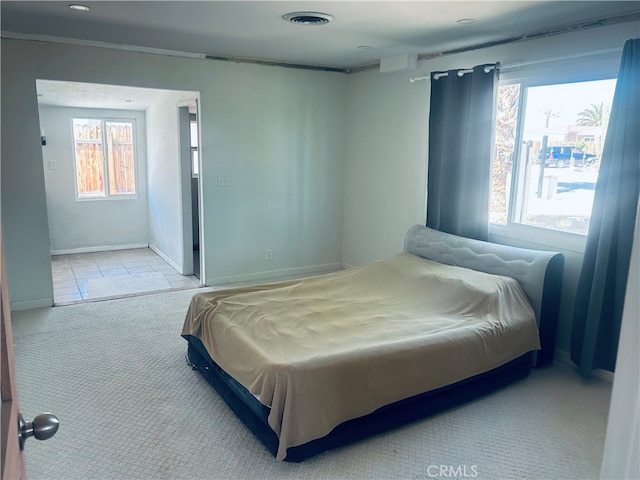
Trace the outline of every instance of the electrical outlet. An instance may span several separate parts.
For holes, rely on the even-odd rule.
[[[230,186],[230,182],[229,177],[223,176],[218,176],[217,179],[217,186],[220,187],[228,187]]]
[[[273,254],[272,249],[266,249],[265,254],[265,258],[268,260],[272,260],[273,256]]]

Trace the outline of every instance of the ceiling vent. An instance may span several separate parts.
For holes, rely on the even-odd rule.
[[[303,12],[292,12],[287,14],[283,16],[284,19],[292,23],[302,25],[324,25],[330,23],[334,17],[328,14],[315,12]]]

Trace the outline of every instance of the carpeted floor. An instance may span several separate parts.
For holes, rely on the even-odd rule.
[[[528,378],[488,396],[436,416],[352,445],[324,453],[299,464],[277,462],[242,424],[204,379],[185,364],[186,343],[179,335],[192,289],[13,313],[15,353],[22,413],[27,420],[46,410],[59,416],[62,425],[56,436],[45,442],[29,439],[26,446],[27,472],[29,479],[421,479],[440,478],[515,479],[596,479],[599,474],[611,386],[603,380],[584,380],[568,367],[559,366],[533,371]]]

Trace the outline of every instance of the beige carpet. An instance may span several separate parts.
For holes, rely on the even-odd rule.
[[[599,473],[611,385],[598,379],[586,381],[569,368],[560,366],[534,371],[528,378],[488,396],[449,411],[378,436],[316,456],[300,464],[277,462],[243,425],[203,378],[185,365],[186,343],[179,335],[192,290],[18,312],[14,313],[14,336],[20,398],[23,414],[28,420],[47,409],[60,417],[61,425],[58,434],[46,442],[29,439],[26,446],[27,471],[29,479],[411,479],[454,478],[498,479],[596,479]]]
[[[89,278],[87,286],[88,299],[93,299],[109,297],[117,297],[131,294],[131,292],[141,293],[157,291],[170,289],[172,287],[161,272],[150,272],[137,274],[119,275],[97,278]]]

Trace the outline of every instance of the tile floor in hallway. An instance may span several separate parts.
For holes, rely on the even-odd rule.
[[[149,248],[51,256],[54,288],[54,301],[56,305],[81,301],[117,297],[173,289],[195,288],[199,287],[198,277],[180,275],[175,269]]]

